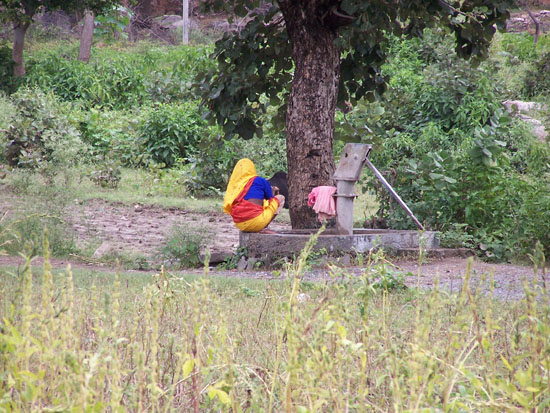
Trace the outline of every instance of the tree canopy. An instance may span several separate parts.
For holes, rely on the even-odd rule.
[[[283,114],[293,76],[294,66],[291,41],[287,31],[288,23],[281,11],[281,6],[305,11],[309,18],[337,33],[335,41],[341,54],[340,63],[340,75],[337,106],[346,110],[346,102],[353,104],[361,98],[374,99],[386,89],[386,79],[381,75],[380,67],[386,58],[384,48],[387,33],[411,36],[422,36],[423,28],[437,26],[447,27],[456,39],[456,53],[462,57],[484,58],[496,28],[504,29],[512,2],[491,0],[449,1],[440,0],[424,1],[420,0],[390,1],[326,0],[306,1],[279,1],[261,4],[256,0],[236,0],[224,1],[205,1],[206,6],[231,13],[248,21],[242,30],[227,33],[217,42],[214,54],[218,63],[218,67],[200,78],[204,98],[212,114],[223,127],[227,135],[236,134],[246,139],[261,131],[259,116],[269,104],[281,106]]]
[[[333,144],[335,111],[337,107],[342,109],[364,98],[373,100],[386,89],[386,81],[380,69],[385,59],[385,45],[388,34],[421,36],[426,27],[445,26],[456,38],[456,52],[463,57],[484,58],[496,27],[503,29],[511,3],[494,0],[398,0],[394,1],[326,0],[281,0],[270,3],[253,0],[205,0],[204,5],[233,13],[245,23],[243,28],[229,33],[216,43],[214,54],[218,66],[200,78],[202,94],[212,116],[222,126],[227,137],[238,135],[246,139],[262,132],[261,115],[269,105],[278,105],[280,115],[285,114],[291,222],[293,228],[309,228],[317,226],[314,215],[307,205],[307,194],[315,186],[332,184],[334,168]]]
[[[0,0],[0,21],[13,23],[14,33],[13,58],[15,65],[15,75],[18,76],[25,74],[23,59],[23,44],[26,31],[30,25],[35,14],[41,9],[47,11],[62,10],[69,12],[77,10],[82,11],[86,9],[98,13],[119,3],[119,0]]]

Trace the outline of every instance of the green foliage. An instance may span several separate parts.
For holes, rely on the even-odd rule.
[[[113,6],[110,10],[106,10],[95,18],[94,25],[94,34],[107,40],[108,41],[112,41],[120,37],[124,38],[128,37],[124,30],[129,24],[133,14],[129,9],[121,6]]]
[[[121,174],[120,165],[115,161],[111,159],[104,160],[100,158],[100,162],[95,164],[93,169],[90,174],[90,178],[93,182],[102,187],[107,188],[117,188],[119,183],[121,179]]]
[[[244,259],[248,259],[248,252],[246,247],[238,247],[235,253],[228,258],[222,263],[217,267],[223,270],[232,270],[236,269],[238,264],[240,260],[244,257]]]
[[[268,178],[278,171],[286,171],[286,147],[285,138],[281,135],[257,137],[245,141],[240,139],[224,140],[220,134],[212,134],[201,140],[196,152],[188,159],[190,168],[186,176],[185,184],[191,193],[196,195],[217,193],[225,190],[229,178],[236,163],[239,159],[248,158],[252,160],[256,166],[259,175]]]
[[[216,43],[216,49],[213,55],[217,61],[217,67],[198,77],[203,101],[207,102],[211,118],[216,120],[228,137],[237,134],[246,139],[262,132],[261,117],[268,105],[279,107],[282,114],[286,109],[284,102],[289,95],[294,63],[288,31],[296,33],[302,22],[297,16],[307,16],[318,21],[320,30],[338,28],[335,41],[341,53],[339,57],[340,78],[338,106],[344,110],[346,102],[354,103],[363,98],[372,100],[385,90],[386,79],[379,69],[386,57],[384,48],[387,34],[421,36],[424,28],[436,25],[448,28],[455,36],[455,50],[460,57],[485,57],[496,26],[503,28],[511,6],[510,2],[497,2],[475,1],[451,6],[443,2],[435,4],[418,1],[402,3],[375,3],[355,1],[344,1],[339,4],[338,17],[352,16],[343,24],[336,22],[329,5],[321,2],[309,8],[299,3],[273,3],[271,7],[258,8],[253,0],[224,1],[207,1],[207,5],[250,18],[244,29],[227,34]],[[284,26],[279,18],[282,10]],[[307,15],[314,9],[318,14]],[[247,16],[247,10],[255,10]]]
[[[87,149],[80,139],[80,135],[68,120],[66,107],[61,106],[52,95],[45,94],[37,89],[29,89],[23,88],[10,97],[17,112],[4,133],[6,144],[4,150],[7,161],[13,166],[32,168],[37,168],[50,175],[56,175],[58,167],[78,163],[82,154]]]
[[[17,111],[11,100],[7,96],[0,92],[0,162],[2,163],[6,162],[5,153],[4,149],[8,143],[6,135],[6,131]]]
[[[211,134],[203,139],[197,147],[197,150],[187,158],[188,163],[184,180],[186,186],[192,195],[220,195],[220,191],[224,191],[228,181],[236,162],[241,158],[240,142],[235,140],[225,141],[218,135]]]
[[[127,110],[100,110],[92,108],[75,112],[75,116],[83,141],[90,145],[89,159],[94,160],[96,156],[106,159],[112,159],[126,166],[139,166],[144,164],[149,157],[142,143],[138,138],[140,125],[151,110],[148,106],[139,109]]]
[[[88,64],[75,59],[76,49],[68,53],[64,50],[41,51],[33,54],[29,59],[26,82],[30,85],[35,85],[44,90],[51,90],[64,101],[79,101],[84,108],[132,109],[148,102],[172,102],[194,99],[191,80],[196,73],[207,70],[212,63],[207,56],[210,49],[206,47],[160,47],[145,43],[129,50],[119,50],[115,48],[96,48]],[[64,45],[65,49],[77,47]]]
[[[440,235],[440,243],[443,248],[468,248],[475,249],[477,246],[475,237],[467,232],[467,224],[451,224],[447,230]]]
[[[38,60],[35,58],[29,59],[29,66],[27,78],[28,85],[39,87],[44,90],[51,90],[62,99],[68,101],[79,101],[86,107],[128,108],[139,104],[146,99],[145,76],[144,72],[129,59],[121,57],[96,63],[87,64],[78,60],[70,60],[56,54],[51,54]]]
[[[500,44],[502,52],[507,53],[510,60],[509,63],[514,63],[511,59],[516,59],[520,62],[533,62],[545,52],[550,46],[550,36],[543,34],[540,36],[538,42],[534,43],[532,35],[526,32],[521,33],[509,33],[502,37]]]
[[[194,102],[187,102],[180,104],[159,104],[149,112],[139,130],[140,138],[143,142],[146,149],[154,162],[162,163],[168,167],[174,166],[178,159],[185,159],[191,156],[200,140],[209,133],[206,122],[201,118],[198,104]]]
[[[474,68],[450,54],[451,43],[436,31],[427,31],[423,41],[392,39],[390,50],[392,54],[384,70],[392,78],[391,87],[380,103],[362,104],[346,115],[346,122],[339,123],[340,133],[353,139],[374,142],[373,163],[386,174],[388,180],[419,219],[430,228],[450,232],[447,237],[454,246],[461,239],[464,246],[477,248],[485,258],[502,260],[525,255],[539,238],[546,249],[550,248],[546,234],[550,220],[544,214],[550,193],[549,168],[550,150],[533,137],[526,126],[505,116],[501,107],[502,93],[491,72],[491,63]],[[414,228],[414,223],[370,174],[368,189],[375,187],[380,205],[378,215],[392,228]]]
[[[175,226],[170,231],[166,243],[160,250],[160,255],[162,259],[167,267],[183,268],[196,267],[201,264],[201,259],[200,255],[202,250],[206,245],[210,232],[209,228],[199,228],[180,226]]]
[[[0,91],[8,94],[12,93],[15,89],[16,84],[16,80],[14,77],[14,62],[12,58],[12,49],[8,45],[3,42],[0,42]]]
[[[75,235],[68,224],[58,217],[42,213],[29,214],[31,215],[22,216],[17,219],[12,221],[0,222],[0,244],[5,252],[10,255],[16,255],[24,252],[32,257],[44,254],[43,245],[45,227],[48,229],[48,237],[52,243],[51,253],[58,257],[66,257],[70,254],[79,252],[76,242]]]
[[[550,96],[550,80],[548,74],[550,71],[550,51],[548,51],[535,61],[532,68],[528,70],[525,76],[523,89],[525,94],[529,97],[544,96]]]

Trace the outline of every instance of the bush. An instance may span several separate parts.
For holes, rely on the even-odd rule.
[[[6,223],[0,222],[0,244],[5,252],[10,255],[15,255],[25,252],[31,256],[44,255],[43,247],[44,231],[46,227],[48,231],[48,238],[51,243],[51,253],[57,257],[66,257],[70,254],[79,252],[76,242],[75,235],[70,226],[59,218],[42,213],[37,213],[21,217],[14,221]]]
[[[187,102],[179,104],[160,104],[148,113],[139,130],[139,136],[152,160],[157,163],[161,163],[168,167],[173,167],[178,159],[185,159],[191,156],[196,150],[197,144],[210,133],[207,123],[201,118],[198,103],[194,102]]]
[[[141,166],[147,161],[147,153],[139,138],[139,127],[143,120],[148,114],[151,108],[143,107],[138,110],[100,110],[93,108],[87,111],[77,111],[77,120],[83,141],[90,145],[91,149],[88,157],[93,160],[98,158],[113,159],[126,166]]]
[[[195,267],[201,264],[201,259],[200,255],[202,248],[204,248],[210,232],[208,228],[191,228],[179,226],[172,228],[167,240],[166,245],[162,247],[160,254],[166,265],[170,267],[176,267],[180,268],[191,267]]]
[[[524,79],[523,92],[529,97],[534,97],[539,95],[550,96],[550,78],[547,73],[550,73],[550,52],[547,52],[534,62],[533,68],[527,71]]]
[[[550,47],[550,36],[544,34],[540,36],[538,42],[534,43],[532,34],[526,33],[507,33],[502,35],[500,45],[503,52],[507,53],[512,57],[516,58],[521,62],[532,62],[546,50]]]
[[[115,109],[130,109],[148,102],[172,102],[195,98],[190,83],[197,72],[205,71],[213,62],[208,57],[209,47],[185,47],[159,48],[147,43],[128,50],[120,50],[113,48],[96,48],[88,64],[74,59],[75,51],[68,53],[64,50],[38,51],[30,56],[27,63],[27,83],[32,86],[37,86],[44,90],[51,90],[61,99],[69,101],[80,101],[85,108],[97,107]]]
[[[9,94],[13,93],[16,87],[16,80],[14,77],[14,66],[15,64],[12,58],[12,51],[11,47],[0,41],[0,91]]]
[[[123,56],[115,59],[88,64],[78,60],[69,60],[56,54],[50,54],[39,60],[35,58],[29,59],[27,81],[29,85],[39,87],[44,90],[51,90],[60,98],[67,101],[80,101],[84,107],[128,108],[142,103],[147,97],[144,83],[145,73],[138,65]]]
[[[16,113],[8,127],[4,132],[6,144],[5,148],[5,156],[9,164],[19,167],[38,168],[49,175],[55,175],[58,168],[63,165],[68,166],[79,162],[81,156],[87,148],[81,141],[79,132],[75,128],[68,120],[68,108],[60,106],[53,95],[48,95],[37,89],[24,88],[15,93],[11,99],[15,108]]]
[[[383,70],[393,78],[390,88],[380,103],[358,105],[346,118],[350,126],[340,129],[354,138],[366,138],[355,131],[372,131],[367,138],[375,144],[371,159],[416,215],[428,228],[450,232],[448,239],[464,241],[464,246],[476,246],[484,257],[503,260],[526,255],[533,247],[537,239],[550,251],[550,244],[546,232],[550,223],[550,216],[544,214],[550,194],[550,149],[535,139],[525,126],[513,122],[503,112],[501,91],[490,70],[490,65],[471,68],[468,63],[455,58],[448,40],[439,38],[436,32],[427,32],[423,41],[393,40],[390,60]],[[369,189],[375,188],[380,205],[378,215],[392,228],[413,229],[414,224],[376,179],[369,175]],[[457,228],[464,232],[463,237],[457,234]]]
[[[6,162],[5,156],[4,149],[8,142],[6,134],[7,129],[16,113],[16,109],[11,100],[0,91],[0,163]]]
[[[228,140],[222,139],[221,134],[216,134],[214,129],[212,134],[200,142],[195,153],[188,159],[187,172],[184,182],[189,191],[194,195],[209,195],[225,191],[226,186],[233,169],[238,160],[245,157],[251,159],[255,164],[258,174],[267,178],[271,176],[278,171],[286,171],[286,145],[284,135],[269,135],[262,138],[255,137],[249,140],[236,139]]]

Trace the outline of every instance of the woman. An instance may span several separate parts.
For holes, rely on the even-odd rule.
[[[272,187],[266,179],[258,176],[253,162],[249,159],[244,158],[238,161],[233,171],[228,184],[223,204],[223,211],[231,215],[236,226],[240,230],[244,232],[258,232],[264,229],[271,222],[274,217],[280,210],[280,206],[284,205],[284,196],[280,195],[273,195]]]

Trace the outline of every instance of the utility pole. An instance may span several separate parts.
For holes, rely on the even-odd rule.
[[[183,35],[182,40],[183,44],[188,44],[189,42],[189,0],[183,0],[183,8],[182,13],[183,27],[182,25],[183,31]]]

